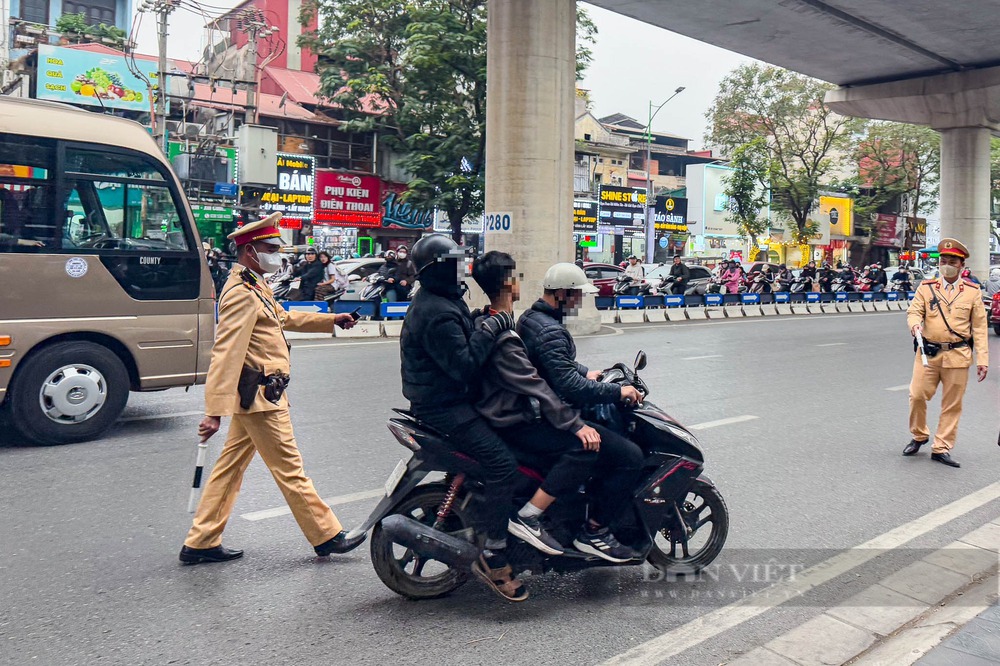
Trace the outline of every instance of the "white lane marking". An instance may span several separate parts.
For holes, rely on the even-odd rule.
[[[175,418],[204,415],[204,410],[198,411],[191,411],[163,414],[155,414],[122,418],[117,422],[121,423],[125,423],[145,421],[162,419]]]
[[[323,343],[313,344],[293,345],[291,349],[309,349],[316,348],[339,347],[364,346],[367,345],[382,345],[392,343],[398,343],[398,339],[387,339],[389,340],[363,342]]]
[[[834,343],[828,343],[816,345],[818,347],[825,347],[840,346],[848,344],[845,342],[836,342]]]
[[[641,666],[659,664],[774,608],[862,565],[891,549],[897,548],[999,498],[1000,494],[1000,482],[996,482],[912,521],[899,526],[856,547],[842,552],[796,575],[794,579],[781,582],[698,618],[611,658],[599,666]]]
[[[768,324],[794,322],[819,322],[835,318],[849,318],[863,316],[875,317],[880,316],[890,316],[906,314],[898,311],[891,312],[876,312],[833,314],[826,314],[818,316],[799,316],[793,315],[773,317],[747,318],[742,317],[738,318],[699,322],[677,323],[666,322],[662,324],[618,324],[627,332],[646,329],[656,329],[690,327],[717,326],[744,324]]]
[[[715,354],[717,355],[708,355],[687,357],[680,359],[685,361],[698,360],[717,358],[721,358],[722,355]]]
[[[890,391],[903,391],[909,389],[909,384],[900,385],[886,388],[883,390]]]
[[[752,415],[740,415],[742,416],[731,417],[697,424],[687,427],[691,430],[703,430],[716,427],[750,421],[759,419],[760,417]]]
[[[373,489],[375,490],[364,491],[328,498],[324,500],[331,507],[369,499],[380,498],[385,495],[384,489]],[[291,510],[286,506],[241,514],[241,517],[250,521],[257,521],[291,514]]]

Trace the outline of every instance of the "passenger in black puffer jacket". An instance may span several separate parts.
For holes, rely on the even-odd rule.
[[[597,382],[599,371],[590,371],[576,361],[576,347],[571,335],[562,322],[565,313],[577,312],[585,293],[593,293],[597,291],[587,280],[583,270],[574,264],[562,263],[550,267],[543,279],[544,294],[518,321],[517,332],[523,341],[532,364],[560,397],[574,407],[625,402],[638,403],[642,396],[635,387]],[[573,544],[586,552],[617,550],[621,548],[611,532],[613,522],[629,509],[629,500],[640,473],[644,456],[638,446],[620,434],[608,429],[602,429],[601,453],[605,454],[598,463],[602,473],[598,476],[601,513],[595,513]]]
[[[463,299],[464,287],[462,280],[465,259],[460,247],[447,236],[435,234],[423,238],[414,245],[412,257],[417,269],[421,288],[411,303],[404,320],[400,342],[403,393],[417,418],[444,434],[454,448],[474,458],[482,466],[483,500],[481,514],[486,530],[485,549],[472,571],[499,594],[512,601],[527,599],[527,590],[514,576],[505,555],[509,516],[513,511],[512,497],[517,473],[517,462],[505,444],[473,407],[482,369],[494,348],[499,334],[513,329],[514,318],[508,311],[485,317],[479,324],[475,323]]]

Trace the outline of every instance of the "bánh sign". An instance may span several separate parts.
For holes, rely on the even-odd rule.
[[[302,220],[313,219],[314,177],[314,158],[310,156],[280,153],[277,156],[277,187],[271,189],[263,195],[260,208],[263,215],[279,212],[286,218]]]
[[[574,233],[587,234],[596,234],[598,221],[599,209],[598,203],[594,201],[578,200],[574,202],[574,208],[573,229]]]

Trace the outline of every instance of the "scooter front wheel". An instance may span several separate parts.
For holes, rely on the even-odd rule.
[[[652,565],[663,571],[674,573],[695,573],[707,566],[720,554],[728,535],[729,521],[728,509],[721,494],[713,485],[701,480],[696,480],[683,499],[675,503],[675,510],[669,512],[663,526],[654,536],[652,549],[647,558]]]
[[[437,598],[448,594],[463,585],[470,578],[470,572],[463,571],[434,560],[427,560],[406,547],[393,542],[383,530],[381,522],[373,528],[370,546],[371,558],[376,574],[389,589],[403,596],[417,600]],[[438,509],[443,502],[448,491],[448,486],[441,484],[431,484],[416,488],[393,512],[413,519],[429,526],[435,523]],[[459,502],[455,502],[441,530],[451,534],[471,529],[470,519],[466,512],[459,508]]]

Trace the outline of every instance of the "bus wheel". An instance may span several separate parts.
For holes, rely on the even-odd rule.
[[[18,369],[12,391],[8,391],[13,425],[29,442],[44,445],[53,445],[84,441],[96,438],[113,425],[124,408],[128,398],[129,386],[128,374],[121,360],[111,351],[94,343],[74,341],[58,343],[30,356]]]

